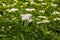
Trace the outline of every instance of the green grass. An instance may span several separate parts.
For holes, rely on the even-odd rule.
[[[60,16],[60,14],[52,15],[53,12],[56,11],[60,12],[60,0],[54,0],[56,1],[49,0],[45,0],[41,1],[37,0],[34,0],[35,4],[31,4],[29,0],[15,0],[17,1],[11,0],[0,0],[0,40],[60,40],[60,20],[58,20],[54,21],[54,18],[59,18]],[[19,15],[24,14],[28,14],[26,13],[31,14],[32,14],[32,17],[33,21],[32,22],[24,21],[21,20],[21,16]],[[38,24],[36,23],[42,20],[47,20],[43,18],[38,18],[38,16],[45,16],[49,19],[46,19],[50,21],[49,23],[44,23]],[[13,12],[9,12],[9,11],[11,8],[16,8],[20,10]],[[26,11],[26,8],[33,8],[36,10],[32,11]],[[53,3],[58,5],[55,7],[56,6],[51,6],[52,2]],[[43,13],[38,11],[40,10],[45,10],[45,12]],[[48,3],[46,5],[42,5],[41,3]]]

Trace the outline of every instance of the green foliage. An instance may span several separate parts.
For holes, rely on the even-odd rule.
[[[38,1],[40,0],[34,0],[35,4],[33,2],[31,5],[31,1],[27,0],[14,0],[16,1],[12,0],[0,0],[0,40],[60,40],[60,20],[54,21],[54,18],[60,17],[60,14],[56,15],[52,15],[52,12],[55,11],[59,11],[60,13],[60,0],[54,0],[56,1],[50,0],[46,0],[40,1],[42,0]],[[21,20],[21,16],[19,15],[24,14],[28,14],[26,13],[34,15],[32,16],[33,20],[32,22],[28,22],[27,20],[25,21],[23,21]],[[42,21],[40,20],[44,20],[37,17],[39,16],[46,16],[50,22],[49,23],[45,23],[37,24],[37,22]],[[13,12],[9,12],[9,11],[11,8],[16,8],[20,10]],[[35,10],[33,11],[26,11],[26,8],[35,8]],[[51,6],[52,3],[57,4],[57,7]],[[38,11],[40,10],[45,10],[45,12],[43,13]],[[43,3],[48,3],[46,5],[44,4],[40,4]]]

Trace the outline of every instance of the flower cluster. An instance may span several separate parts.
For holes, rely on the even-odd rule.
[[[22,19],[23,20],[21,21],[26,20],[30,22],[32,21],[31,15],[32,16],[31,14],[30,14],[21,14]]]

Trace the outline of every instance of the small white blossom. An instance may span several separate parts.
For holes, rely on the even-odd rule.
[[[37,22],[37,24],[41,24],[43,22]]]
[[[58,5],[56,4],[52,4],[50,5],[56,7]]]
[[[56,11],[55,11],[51,14],[60,14],[60,12]]]
[[[49,23],[51,21],[47,20],[43,20],[39,22],[36,23],[38,24],[45,23]]]
[[[32,16],[31,14],[23,14],[22,15],[21,14],[22,20],[26,20],[30,22],[32,21],[31,15]]]
[[[34,0],[29,0],[31,4],[35,4]]]
[[[44,0],[40,0],[38,1],[42,1]]]
[[[46,16],[37,16],[40,18],[46,18]]]
[[[46,23],[51,22],[48,20],[44,20],[41,22]]]
[[[32,8],[26,8],[26,11],[34,11],[36,9]]]
[[[35,4],[35,2],[33,1],[29,2],[32,4]]]
[[[60,18],[56,18],[54,19],[55,21],[60,20]]]
[[[47,5],[47,3],[40,3],[43,5]]]
[[[14,12],[20,9],[15,8],[12,8],[8,11],[10,12]]]
[[[30,19],[29,22],[32,22],[34,20]]]
[[[44,13],[46,11],[44,10],[40,10],[38,11]]]

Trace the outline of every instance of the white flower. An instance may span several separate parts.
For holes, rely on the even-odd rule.
[[[46,23],[51,22],[48,20],[44,20],[41,22]]]
[[[31,16],[33,15],[29,14],[21,14],[22,20],[28,20],[30,23],[32,21]]]
[[[43,22],[37,22],[37,24],[41,24]]]
[[[31,4],[35,4],[34,0],[29,0]]]
[[[14,12],[20,9],[15,8],[12,8],[8,11],[10,12]]]
[[[26,11],[34,11],[36,9],[32,8],[26,8]]]
[[[46,11],[44,10],[40,10],[38,11],[44,13]]]
[[[40,3],[43,5],[47,5],[47,3]]]
[[[50,5],[56,7],[58,5],[56,4],[52,4]]]
[[[36,23],[38,24],[45,23],[49,23],[51,21],[47,20],[43,20],[39,22]]]
[[[46,18],[46,16],[37,16],[40,18]]]
[[[60,14],[60,12],[56,11],[55,11],[51,14]]]
[[[33,1],[29,2],[32,4],[35,4],[35,2]]]
[[[40,0],[38,1],[42,1],[44,0]]]
[[[55,21],[60,20],[60,18],[56,18],[54,19]]]

